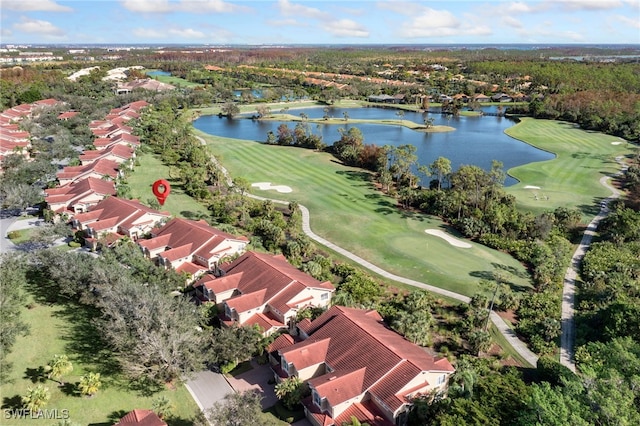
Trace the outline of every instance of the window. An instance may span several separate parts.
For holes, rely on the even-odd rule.
[[[447,375],[443,374],[439,376],[437,380],[437,385],[442,385],[446,380],[446,376]]]
[[[321,408],[322,408],[322,399],[316,390],[314,389],[312,393],[313,397],[313,400],[314,404]]]
[[[323,300],[323,301],[328,299],[329,295],[329,293],[323,293],[321,296],[321,300]]]

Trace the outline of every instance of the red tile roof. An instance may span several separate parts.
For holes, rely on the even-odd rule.
[[[157,414],[150,410],[139,409],[135,409],[120,419],[120,421],[114,425],[117,426],[167,426],[167,423],[160,419]]]
[[[444,358],[437,358],[422,348],[408,341],[384,325],[379,314],[373,310],[368,311],[338,306],[334,306],[304,328],[309,336],[307,340],[279,351],[287,361],[292,362],[299,369],[309,366],[306,359],[300,360],[302,368],[297,365],[295,355],[290,361],[290,354],[315,342],[329,342],[324,361],[338,379],[347,374],[364,369],[360,391],[356,395],[368,392],[386,404],[394,411],[406,403],[403,396],[408,393],[407,386],[425,372],[453,373],[454,367]],[[339,399],[347,394],[331,392],[323,394],[323,387],[318,389],[321,397]],[[321,385],[328,375],[324,375],[308,381],[312,387],[316,384]],[[421,382],[426,387],[430,384],[425,379]],[[420,389],[412,386],[413,391]]]
[[[281,355],[284,356],[287,362],[294,364],[297,370],[301,370],[308,367],[324,363],[327,357],[331,338],[324,338],[326,339],[316,340],[309,339],[287,348],[280,351]]]
[[[217,277],[209,273],[199,281],[195,286],[204,286],[209,290],[217,293],[237,289],[239,294],[228,299],[224,302],[239,313],[258,308],[266,303],[272,309],[282,316],[294,308],[301,308],[307,305],[312,298],[306,290],[310,288],[319,289],[324,289],[330,292],[334,291],[333,285],[329,282],[321,282],[294,267],[281,255],[273,255],[248,252],[232,262],[221,266],[225,274]]]
[[[265,297],[267,293],[267,289],[263,288],[253,292],[241,294],[235,297],[226,300],[225,303],[231,308],[235,310],[240,313],[243,312],[260,307],[262,305],[266,302]]]
[[[335,422],[336,425],[341,425],[345,423],[351,424],[351,418],[356,417],[360,422],[369,424],[371,426],[395,426],[395,424],[385,419],[381,411],[370,401],[365,401],[367,402],[353,404],[342,413],[336,417]]]
[[[56,211],[60,212],[75,205],[84,199],[94,194],[104,197],[111,195],[115,195],[115,187],[114,182],[90,177],[89,178],[72,183],[61,187],[48,189],[45,190],[45,200],[50,206],[54,204],[64,204],[64,208],[57,208]]]
[[[171,217],[169,213],[157,211],[146,206],[135,200],[129,200],[116,197],[108,197],[100,202],[88,212],[78,214],[73,218],[77,221],[96,230],[103,229],[113,226],[113,221],[127,229],[146,214],[154,215],[158,220]]]
[[[285,327],[285,324],[281,323],[276,319],[271,317],[267,314],[257,313],[253,315],[247,320],[243,324],[243,326],[248,326],[257,325],[261,329],[263,333],[267,332],[273,329],[279,329]]]
[[[335,406],[359,395],[363,393],[363,383],[366,367],[353,371],[344,371],[336,370],[332,372],[309,380],[309,385],[315,389],[331,406]]]
[[[103,150],[85,150],[82,155],[79,156],[80,161],[85,162],[92,162],[105,157],[111,156],[115,157],[121,161],[115,160],[113,161],[119,162],[123,162],[133,157],[135,150],[125,145],[115,144]]]
[[[185,262],[179,266],[176,270],[177,273],[183,272],[187,273],[192,276],[195,276],[205,271],[206,269],[202,267],[191,262]]]
[[[120,165],[116,161],[105,159],[100,159],[95,162],[86,165],[76,166],[68,166],[55,175],[61,180],[80,180],[93,173],[103,176],[108,176],[111,178],[115,178],[118,174]]]
[[[272,352],[280,350],[290,346],[294,344],[294,340],[292,336],[288,334],[282,334],[276,338],[267,348],[267,352]]]
[[[57,118],[60,119],[67,119],[72,118],[79,114],[79,112],[75,111],[67,111],[59,114]]]

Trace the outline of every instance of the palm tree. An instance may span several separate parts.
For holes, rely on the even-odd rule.
[[[291,409],[301,402],[305,384],[297,377],[293,376],[279,382],[275,387],[275,394],[287,408]]]
[[[86,375],[82,376],[78,387],[81,394],[90,397],[97,393],[102,384],[100,380],[100,373],[89,373]]]
[[[473,330],[470,334],[468,339],[472,349],[472,352],[477,355],[481,352],[486,352],[491,346],[491,337],[489,333],[485,331],[481,330]]]
[[[171,401],[165,396],[163,395],[153,400],[151,408],[161,419],[163,419],[170,415],[172,411]]]
[[[398,117],[401,123],[403,121],[405,114],[406,113],[402,110],[400,110],[395,113]]]
[[[33,412],[38,412],[46,405],[50,398],[49,389],[40,384],[33,388],[29,387],[27,390],[27,394],[21,397],[23,403],[25,408]]]
[[[45,367],[45,371],[48,371],[48,378],[58,382],[60,385],[64,385],[64,382],[60,381],[63,376],[69,373],[73,370],[73,366],[66,355],[58,355],[56,354],[51,362]]]

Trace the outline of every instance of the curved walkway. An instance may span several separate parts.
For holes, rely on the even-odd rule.
[[[346,257],[375,273],[388,279],[403,283],[411,286],[419,288],[457,300],[464,303],[470,303],[470,298],[466,296],[424,283],[393,274],[387,271],[319,236],[312,231],[310,225],[310,216],[309,211],[305,206],[298,204],[302,214],[302,228],[304,233],[317,242]],[[538,358],[536,354],[529,350],[525,343],[520,340],[515,333],[504,321],[498,314],[492,311],[490,317],[492,322],[507,341],[522,358],[532,366],[536,366]],[[226,169],[216,159],[212,154],[211,159],[220,169],[225,177],[226,182],[230,186],[234,185]],[[249,194],[245,195],[255,199],[288,205],[288,201],[280,200]],[[204,146],[206,143],[203,138],[196,136]]]
[[[611,190],[612,194],[601,203],[601,208],[599,212],[588,225],[578,246],[572,257],[570,265],[567,269],[564,279],[562,301],[561,326],[560,363],[575,372],[576,370],[574,359],[575,351],[575,323],[574,319],[575,297],[575,281],[578,275],[579,269],[584,256],[589,247],[601,220],[609,214],[608,203],[612,200],[620,197],[620,191],[609,184],[610,176],[605,176],[600,179],[601,184]],[[622,165],[621,170],[617,175],[622,174],[627,167],[622,162],[622,157],[617,157],[616,161]]]

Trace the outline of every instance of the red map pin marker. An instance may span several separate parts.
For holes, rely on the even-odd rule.
[[[161,179],[153,182],[152,190],[158,201],[163,206],[170,192],[170,185],[165,179]]]

